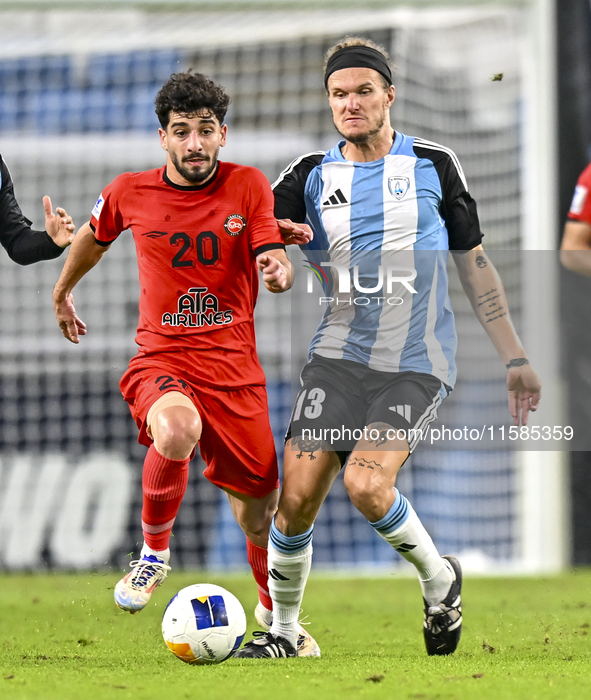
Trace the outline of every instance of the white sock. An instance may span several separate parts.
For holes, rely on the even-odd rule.
[[[273,619],[273,614],[272,610],[269,610],[259,601],[256,608],[257,616],[264,624],[265,628],[270,629]]]
[[[152,555],[155,556],[161,560],[166,564],[168,564],[170,557],[170,548],[161,551],[152,549],[144,542],[140,555],[140,560],[144,555],[148,556]]]
[[[370,523],[382,537],[408,561],[412,563],[417,570],[424,598],[429,605],[435,605],[441,602],[447,594],[453,581],[453,575],[445,560],[441,558],[431,538],[422,524],[413,508],[406,498],[395,489],[396,497],[393,505],[388,513],[379,521]]]
[[[449,592],[450,588],[455,577],[450,563],[446,560],[442,559],[443,565],[440,571],[430,579],[424,580],[420,578],[419,579],[423,593],[423,596],[429,605],[436,605],[443,601]]]
[[[268,549],[269,590],[273,603],[273,621],[270,633],[286,638],[296,648],[299,630],[298,619],[305,588],[311,567],[312,551],[312,528],[304,534],[289,538],[281,533],[272,523]]]

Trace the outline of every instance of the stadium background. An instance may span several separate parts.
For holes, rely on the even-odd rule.
[[[346,33],[362,33],[387,46],[397,67],[393,122],[397,129],[448,145],[457,152],[478,205],[488,250],[495,252],[517,324],[529,340],[537,336],[527,325],[528,301],[523,282],[533,273],[519,250],[554,249],[566,201],[586,161],[587,133],[569,126],[562,139],[580,145],[566,172],[558,171],[556,156],[555,60],[579,62],[581,54],[554,52],[557,35],[569,7],[583,13],[574,34],[588,51],[588,3],[570,0],[555,11],[553,2],[459,3],[367,3],[364,11],[347,2],[272,3],[251,1],[227,3],[102,2],[100,11],[85,2],[0,3],[0,151],[9,165],[22,209],[42,228],[40,198],[47,193],[82,224],[104,186],[122,171],[152,168],[163,163],[152,99],[171,72],[191,67],[221,82],[232,97],[228,143],[221,158],[258,166],[272,181],[297,154],[333,145],[335,137],[321,82],[322,57],[329,45]],[[79,347],[69,346],[57,329],[51,307],[51,291],[64,259],[23,269],[1,256],[0,269],[0,567],[13,569],[122,567],[140,542],[140,480],[144,449],[136,443],[136,428],[118,391],[118,381],[135,349],[133,339],[137,313],[137,272],[131,236],[125,234],[76,290],[77,309],[90,328]],[[468,568],[486,571],[538,571],[560,569],[570,558],[566,460],[558,453],[439,451],[420,448],[399,481],[441,549],[460,554]],[[479,328],[453,274],[451,294],[461,337],[459,367],[462,380],[440,416],[447,426],[508,424],[503,367]],[[192,465],[190,485],[176,524],[172,546],[176,565],[222,570],[246,566],[243,536],[234,524],[224,496],[203,478],[198,458]],[[259,353],[267,374],[272,422],[279,450],[290,412],[292,368],[302,362],[291,342],[303,323],[297,294],[278,297],[261,292],[257,313]],[[359,570],[404,565],[351,507],[339,479],[322,511],[315,531],[315,566]],[[535,264],[547,266],[546,293],[557,288],[555,255]],[[556,372],[557,347],[546,347],[535,364]],[[582,103],[575,124],[585,123],[590,105]],[[544,402],[561,403],[551,386]],[[581,94],[572,81],[560,87]],[[577,473],[585,484],[585,463]]]

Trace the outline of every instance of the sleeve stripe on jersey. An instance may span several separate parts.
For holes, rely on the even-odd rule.
[[[290,174],[299,163],[306,158],[310,156],[317,155],[324,155],[327,153],[324,151],[319,151],[321,150],[307,153],[297,158],[285,169],[280,174],[276,181],[271,185],[273,190],[286,176]]]
[[[419,138],[415,138],[414,143],[419,146],[424,148],[443,152],[448,154],[453,162],[465,188],[468,192],[468,186],[460,163],[455,153],[450,149],[436,143]]]
[[[254,251],[255,257],[262,253],[272,250],[285,250],[286,248],[284,244],[280,243],[267,243],[269,244],[264,244],[256,248]]]

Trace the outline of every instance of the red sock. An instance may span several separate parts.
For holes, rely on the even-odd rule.
[[[152,444],[145,458],[142,481],[143,493],[142,528],[145,541],[150,548],[158,551],[167,550],[173,525],[188,483],[188,471],[189,459],[183,460],[172,460],[161,455]]]
[[[259,595],[259,599],[262,605],[268,610],[272,610],[273,608],[268,586],[268,576],[267,553],[267,549],[256,545],[246,538],[247,546],[247,558],[252,570],[253,575],[258,585]]]

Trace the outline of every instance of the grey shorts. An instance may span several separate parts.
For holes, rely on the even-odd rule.
[[[396,373],[378,371],[352,361],[328,359],[316,355],[304,368],[301,375],[302,387],[296,399],[286,439],[299,438],[318,440],[323,443],[322,449],[336,451],[343,464],[359,439],[364,436],[363,430],[374,423],[386,424],[396,431],[396,436],[406,438],[411,452],[415,449],[427,427],[437,416],[438,407],[450,390],[437,378],[429,374],[408,371]]]

